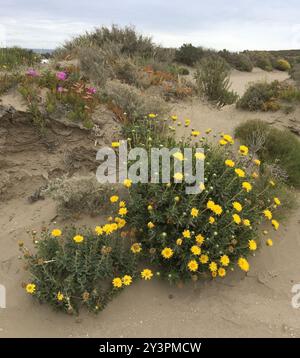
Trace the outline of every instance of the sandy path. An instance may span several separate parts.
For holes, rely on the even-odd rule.
[[[293,309],[291,303],[292,296],[291,289],[294,283],[300,283],[300,249],[299,210],[294,212],[288,220],[273,237],[275,244],[272,248],[262,248],[250,261],[252,268],[247,277],[237,271],[222,280],[202,282],[195,287],[174,288],[155,280],[148,282],[138,282],[123,292],[99,316],[83,313],[77,318],[54,312],[51,308],[34,303],[21,289],[21,284],[28,276],[23,270],[18,256],[17,241],[21,239],[28,243],[27,229],[40,229],[42,225],[47,224],[55,215],[55,208],[53,202],[49,200],[28,204],[25,193],[17,198],[0,204],[0,282],[7,287],[7,309],[0,309],[0,337],[172,337],[300,337],[300,309]],[[178,115],[190,117],[194,127],[201,130],[210,127],[218,131],[231,132],[237,123],[249,117],[258,117],[257,114],[242,113],[231,106],[218,111],[198,102],[177,105],[174,109]],[[251,74],[242,74],[243,80],[236,74],[232,75],[235,88],[246,82],[245,77],[257,80],[257,71],[251,78]],[[283,115],[277,114],[267,114],[265,119],[271,121]]]

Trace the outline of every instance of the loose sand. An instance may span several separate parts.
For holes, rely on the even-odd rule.
[[[272,234],[275,243],[272,248],[262,248],[250,261],[252,268],[247,277],[237,270],[222,280],[202,282],[195,287],[174,288],[156,280],[148,282],[138,282],[118,296],[105,310],[98,315],[83,313],[77,318],[55,312],[45,305],[39,305],[24,293],[20,284],[27,276],[18,257],[17,240],[30,241],[25,230],[32,229],[38,230],[45,224],[49,224],[56,215],[55,204],[49,199],[31,204],[27,202],[28,188],[18,189],[18,196],[8,201],[0,203],[0,283],[6,286],[7,294],[7,309],[0,309],[0,337],[300,337],[300,309],[294,309],[291,304],[293,284],[300,283],[300,261],[299,210],[294,212],[289,219],[276,234]],[[197,101],[174,105],[174,113],[191,119],[193,127],[202,130],[210,127],[217,131],[231,133],[236,124],[249,118],[262,118],[272,123],[284,126],[289,119],[282,120],[283,114],[253,114],[236,110],[233,105],[218,110]],[[249,81],[264,80],[285,79],[286,74],[281,72],[266,73],[255,69],[253,73],[241,73],[235,70],[232,75],[233,88],[241,94]],[[88,219],[88,223],[95,225],[95,219]],[[82,222],[87,222],[83,217]]]

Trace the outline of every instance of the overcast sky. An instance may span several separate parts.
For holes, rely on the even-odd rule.
[[[16,45],[31,48],[55,48],[66,40],[97,26],[115,24],[122,25],[134,25],[138,31],[144,34],[151,35],[154,41],[162,45],[176,47],[186,42],[218,49],[226,48],[232,50],[255,49],[285,49],[300,48],[300,0],[120,0],[20,0],[0,0],[0,44],[8,46]]]

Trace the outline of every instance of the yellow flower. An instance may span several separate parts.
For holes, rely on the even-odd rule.
[[[191,211],[191,216],[194,218],[198,216],[199,212],[199,210],[195,208],[192,208]]]
[[[248,147],[247,147],[243,145],[242,144],[239,148],[239,150],[240,154],[245,155],[249,154],[248,153]]]
[[[243,225],[249,227],[251,224],[249,219],[243,219]]]
[[[209,259],[208,255],[204,254],[203,253],[200,257],[199,261],[203,264],[206,264],[209,260]]]
[[[62,235],[62,231],[59,229],[53,229],[51,233],[52,236],[55,237],[60,237]]]
[[[226,273],[226,270],[222,267],[218,269],[218,275],[221,277],[225,277]]]
[[[191,132],[191,135],[195,137],[199,136],[200,135],[200,131],[197,131],[195,130]]]
[[[59,301],[63,301],[64,297],[64,295],[59,291],[57,294],[57,300]]]
[[[249,250],[254,251],[257,249],[257,244],[255,240],[249,240],[248,243]]]
[[[30,294],[34,294],[36,290],[36,285],[32,283],[28,283],[30,284],[27,284],[25,290],[26,288],[26,292]]]
[[[271,186],[275,186],[275,182],[272,180],[270,180],[269,183]]]
[[[153,274],[151,270],[149,269],[144,269],[141,273],[141,277],[145,280],[150,280],[153,276]]]
[[[215,220],[214,217],[210,216],[209,219],[209,223],[212,224],[216,221]]]
[[[101,235],[103,234],[103,230],[101,226],[96,226],[95,229],[95,233],[100,236]]]
[[[188,266],[187,264],[189,270],[192,272],[193,272],[197,271],[198,267],[198,264],[196,260],[191,260],[190,262],[189,260]]]
[[[220,259],[220,261],[223,267],[224,266],[228,266],[230,262],[230,260],[228,256],[226,255],[222,255]]]
[[[213,272],[217,271],[218,268],[216,263],[213,261],[209,264],[209,268],[211,272]]]
[[[189,126],[191,122],[190,119],[185,119],[185,127],[188,127]]]
[[[116,288],[121,288],[123,284],[122,279],[119,277],[117,277],[113,279],[112,282],[113,286]]]
[[[269,209],[265,209],[263,212],[266,218],[270,220],[272,219],[272,213]]]
[[[183,179],[183,174],[178,172],[179,173],[175,173],[174,175],[174,179],[180,181]]]
[[[205,154],[201,152],[197,152],[196,154],[195,152],[195,158],[199,160],[204,160],[205,158]]]
[[[243,208],[241,204],[240,203],[235,201],[236,202],[232,202],[234,203],[232,204],[235,210],[239,211],[238,212],[242,211]]]
[[[183,152],[177,152],[173,154],[173,157],[178,160],[181,161],[185,160],[184,159],[184,157],[182,153]]]
[[[132,184],[132,180],[128,179],[126,179],[123,181],[123,185],[128,188],[130,188]]]
[[[199,189],[202,191],[205,190],[205,187],[204,183],[201,182],[199,185]]]
[[[275,230],[278,230],[280,224],[279,223],[277,220],[273,219],[271,222],[273,227],[274,227]]]
[[[117,202],[119,199],[119,197],[115,195],[110,197],[110,202],[113,203]]]
[[[198,234],[195,238],[196,242],[200,245],[202,245],[205,239],[204,238],[201,234]]]
[[[131,250],[134,254],[137,253],[141,252],[142,250],[141,244],[139,243],[134,243],[133,245],[132,243]]]
[[[224,140],[229,143],[232,144],[234,143],[234,141],[232,137],[233,136],[231,136],[228,134],[224,134],[223,137]]]
[[[191,238],[191,234],[189,230],[184,230],[182,234],[184,238]]]
[[[229,159],[228,159],[226,160],[225,161],[225,165],[229,167],[234,167],[235,164],[234,161],[233,161]]]
[[[181,246],[183,241],[180,237],[179,239],[176,240],[176,244],[179,246]]]
[[[118,142],[112,142],[111,145],[113,148],[118,148],[120,145],[120,143]]]
[[[211,276],[214,278],[218,277],[217,276],[217,271],[213,271],[212,273],[211,271]]]
[[[258,166],[260,166],[261,162],[259,159],[254,159],[253,162],[255,164]]]
[[[241,169],[237,168],[236,167],[235,172],[238,176],[243,178],[244,176],[245,178],[245,172]]]
[[[259,173],[253,172],[252,175],[253,178],[256,179],[257,179],[259,175],[257,174]]]
[[[207,202],[207,208],[213,211],[215,205],[214,201],[210,200]]]
[[[201,248],[199,246],[195,245],[191,247],[191,250],[192,254],[199,256],[201,253]]]
[[[152,211],[153,209],[152,205],[148,205],[148,208],[147,206],[148,211]]]
[[[280,202],[279,198],[275,197],[274,199],[274,203],[279,206],[280,204],[281,206],[281,200]]]
[[[122,216],[126,215],[128,211],[127,208],[120,208],[118,213],[120,213],[118,214]]]
[[[172,115],[171,118],[174,122],[175,121],[178,119],[178,116],[176,115]]]
[[[165,248],[161,251],[161,255],[166,259],[170,259],[173,255],[174,253],[172,249],[167,247]]]
[[[238,260],[238,265],[240,268],[242,270],[246,272],[248,272],[250,268],[250,266],[248,262],[245,258],[241,257]]]
[[[125,207],[126,207],[126,202],[124,201],[120,201],[119,206],[120,208]]]
[[[120,227],[120,229],[124,227],[126,224],[126,220],[125,220],[121,218],[116,218],[115,220],[117,223],[119,229]]]
[[[150,221],[150,223],[149,221],[147,225],[148,227],[150,229],[154,228],[155,225]]]
[[[178,196],[177,195],[174,199],[175,202],[179,202],[180,201],[180,197]]]
[[[210,128],[209,128],[205,130],[205,133],[208,134],[213,130]]]
[[[118,228],[118,225],[116,224],[105,224],[102,228],[103,232],[107,235],[109,235]]]
[[[152,119],[153,119],[157,117],[157,114],[151,113],[147,115],[149,116],[148,117]]]
[[[248,182],[244,182],[243,181],[242,186],[247,192],[250,192],[252,189],[252,185]]]
[[[82,243],[84,239],[84,237],[80,235],[77,235],[73,237],[74,242],[77,243]]]
[[[269,245],[270,247],[273,246],[273,242],[272,239],[267,239],[266,243],[268,247]]]
[[[228,143],[226,140],[222,139],[220,141],[219,139],[219,144],[223,146],[223,145],[227,145]]]
[[[125,286],[129,286],[132,282],[132,277],[129,275],[124,275],[122,278],[122,282]]]
[[[220,215],[222,214],[223,210],[221,206],[216,204],[217,205],[214,205],[213,209],[212,209],[215,214],[219,216]]]
[[[233,220],[236,224],[240,224],[241,223],[241,219],[239,215],[237,214],[233,214],[232,216]]]

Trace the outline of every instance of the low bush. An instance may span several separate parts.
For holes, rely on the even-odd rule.
[[[240,53],[230,52],[226,50],[223,50],[218,53],[229,65],[238,70],[241,71],[251,72],[253,68],[253,64],[251,60],[246,54]]]
[[[230,90],[230,69],[228,65],[225,60],[218,56],[211,56],[203,58],[197,65],[197,70],[195,75],[196,83],[197,88],[199,93],[206,96],[209,100],[215,102],[218,106],[222,107],[222,106],[234,103],[237,99],[237,94]]]
[[[10,48],[0,48],[0,69],[9,70],[14,70],[19,66],[32,66],[39,61],[40,57],[40,56],[36,54],[31,50],[24,49],[17,47],[14,47]]]
[[[254,147],[256,152],[260,159],[270,164],[276,164],[286,173],[282,176],[286,176],[287,182],[297,188],[300,188],[300,144],[298,138],[293,134],[287,130],[281,130],[269,126],[258,120],[248,121],[235,128],[235,136],[240,139],[249,146]],[[254,140],[260,143],[259,147],[254,141]]]
[[[272,71],[273,67],[272,63],[273,59],[272,55],[271,54],[267,52],[255,51],[250,51],[245,53],[250,56],[250,58],[255,67],[258,67],[266,71]]]
[[[175,61],[182,63],[189,66],[192,66],[204,56],[204,50],[200,47],[196,47],[191,44],[184,44],[176,51],[175,56]]]
[[[290,71],[291,78],[295,80],[296,81],[298,86],[300,85],[300,63],[295,63],[297,64],[294,64]]]
[[[290,64],[287,60],[283,59],[280,59],[276,61],[276,63],[275,68],[282,71],[289,71],[291,69],[291,65]]]

